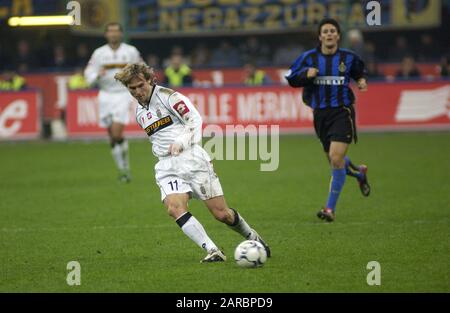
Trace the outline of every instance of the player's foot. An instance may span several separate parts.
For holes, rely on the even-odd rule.
[[[370,193],[370,186],[368,183],[367,175],[368,167],[365,165],[361,165],[359,166],[360,172],[362,175],[363,173],[363,177],[362,179],[358,179],[358,182],[360,187],[361,193],[364,195],[362,196],[368,197]]]
[[[226,261],[226,257],[221,250],[211,250],[205,258],[200,261],[202,263],[221,262]]]
[[[317,217],[328,222],[332,222],[336,219],[335,214],[330,208],[324,208],[317,213]]]
[[[129,183],[131,180],[131,176],[129,172],[127,171],[123,171],[122,173],[121,171],[118,177],[118,180],[122,183]]]
[[[271,252],[270,248],[258,233],[253,229],[252,230],[252,235],[248,237],[255,238],[253,240],[260,242],[264,247],[266,251],[267,255],[267,257],[271,257]],[[246,238],[248,239],[250,238]]]

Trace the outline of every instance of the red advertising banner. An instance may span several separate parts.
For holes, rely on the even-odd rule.
[[[72,91],[68,92],[66,114],[67,135],[72,138],[85,137],[106,137],[106,129],[99,127],[99,113],[97,96],[98,92],[94,90],[89,90],[85,91]],[[134,105],[130,106],[129,123],[125,131],[128,136],[132,136],[145,135],[145,134],[135,120],[135,107],[138,103],[134,103]]]
[[[22,92],[0,92],[0,140],[8,140],[27,139],[38,138],[40,135],[41,115],[40,111],[41,103],[40,93],[36,91],[24,91]]]
[[[357,123],[360,129],[369,130],[433,129],[450,129],[450,82],[432,82],[428,83],[420,82],[406,82],[404,83],[369,83],[369,90],[366,92],[355,92],[357,100],[356,111],[357,109]]]
[[[61,110],[65,108],[67,101],[67,84],[71,73],[42,73],[40,74],[32,74],[24,75],[28,87],[39,89],[42,95],[43,109],[43,120],[50,120],[60,118]]]
[[[227,125],[257,126],[266,125],[279,125],[281,133],[313,132],[312,115],[312,110],[301,102],[301,89],[284,86],[268,87],[202,88],[185,88],[178,90],[191,99],[203,117],[204,127],[211,125],[216,125],[224,131]],[[427,83],[371,83],[367,92],[356,92],[357,100],[356,106],[357,116],[357,123],[360,130],[435,129],[450,129],[450,108],[449,104],[450,84],[445,82]],[[97,93],[93,91],[69,92],[67,111],[67,129],[69,137],[75,137],[106,136],[105,130],[98,127]],[[145,135],[134,120],[134,106],[130,111],[130,124],[126,129],[128,135]]]
[[[68,91],[67,84],[71,73],[44,73],[24,75],[28,87],[40,89],[42,94],[43,104],[43,114],[42,118],[46,121],[60,118],[61,112],[66,107],[68,99]],[[220,87],[232,85],[237,86],[241,85],[244,80],[244,73],[242,68],[227,68],[214,70],[206,69],[197,69],[193,70],[194,84],[195,87]],[[268,67],[263,68],[263,70],[268,74],[275,85],[288,85],[284,77],[288,68]],[[439,77],[439,68],[437,64],[420,63],[418,67],[424,78],[435,79]],[[399,66],[398,64],[389,63],[387,64],[380,64],[379,69],[383,73],[388,77],[393,77]],[[163,81],[163,73],[157,72],[159,81]]]

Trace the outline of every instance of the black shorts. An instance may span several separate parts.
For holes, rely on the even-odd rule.
[[[355,111],[353,106],[346,107],[342,106],[342,107],[333,108],[315,109],[314,112],[314,125],[316,133],[322,144],[325,152],[329,152],[330,145],[332,141],[350,143],[354,140],[356,144],[357,138],[355,119]]]

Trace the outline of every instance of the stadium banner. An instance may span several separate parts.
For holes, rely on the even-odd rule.
[[[441,82],[408,82],[386,83],[369,83],[369,90],[366,92],[360,92],[354,87],[357,102],[356,106],[357,116],[357,123],[360,129],[365,130],[419,130],[450,129],[450,81],[443,81]]]
[[[203,118],[204,126],[213,125],[220,127],[225,135],[227,125],[237,125],[248,126],[279,125],[280,133],[313,133],[313,118],[311,109],[303,104],[301,100],[301,89],[292,88],[287,86],[266,86],[262,87],[191,88],[183,88],[179,90],[189,98],[198,109]],[[407,82],[403,83],[370,83],[368,92],[361,92],[355,91],[357,99],[356,109],[357,113],[357,125],[360,130],[422,130],[445,129],[450,130],[450,109],[448,100],[450,95],[450,82],[437,82],[431,83],[421,82]],[[72,138],[87,137],[106,137],[106,131],[98,126],[98,120],[97,91],[69,91],[66,119],[68,136]],[[125,130],[129,136],[146,136],[134,119],[134,113],[135,107],[130,107],[130,123]]]
[[[42,93],[43,103],[43,117],[44,121],[48,121],[60,118],[61,112],[67,106],[67,94],[68,90],[67,85],[71,72],[54,72],[52,73],[40,73],[23,75],[27,82],[27,86],[40,89]],[[226,69],[215,70],[207,69],[193,69],[194,87],[220,87],[229,85],[240,86],[244,79],[244,74],[242,68],[230,68]],[[287,83],[284,77],[288,68],[272,67],[261,68],[270,76],[275,85],[279,84],[286,85]],[[423,78],[432,79],[439,78],[439,68],[436,64],[428,63],[419,63],[418,66]],[[388,63],[380,65],[380,70],[388,76],[393,78],[398,68],[397,64]],[[157,71],[158,81],[163,81],[163,73]]]
[[[362,1],[355,1],[339,0],[335,1],[321,0],[300,1],[296,0],[129,0],[128,5],[128,18],[127,28],[131,37],[164,37],[172,35],[181,36],[214,35],[235,35],[237,30],[239,34],[260,33],[271,33],[291,31],[309,31],[314,30],[318,22],[325,16],[333,17],[337,19],[347,27],[356,27],[366,29],[385,30],[395,28],[407,28],[430,27],[440,25],[441,11],[441,0],[425,1],[401,1],[381,0],[377,1],[380,5],[380,19],[381,25],[375,27],[367,25],[367,17],[372,11],[367,9],[368,0]]]
[[[66,1],[54,0],[48,0],[44,1],[40,0],[0,0],[0,20],[14,16],[22,16],[45,15],[53,15],[60,14],[66,10]]]
[[[99,112],[97,94],[98,96],[98,91],[94,90],[88,90],[84,91],[69,91],[67,96],[66,119],[66,127],[68,138],[87,138],[106,137],[106,129],[99,126]],[[129,136],[133,137],[144,136],[145,134],[135,120],[135,111],[137,102],[133,102],[133,105],[130,106],[129,119],[129,123],[124,132]]]
[[[67,102],[67,86],[71,73],[37,73],[35,74],[29,74],[23,75],[26,81],[28,87],[39,89],[41,91],[43,104],[42,118],[46,121],[54,119],[60,118],[61,112],[65,107]]]
[[[121,13],[124,9],[126,1],[112,0],[79,0],[81,11],[81,24],[77,25],[71,26],[71,31],[76,34],[94,36],[104,36],[104,26],[110,22],[120,22],[124,25]]]
[[[39,91],[29,90],[30,91],[10,92],[0,92],[0,141],[8,140],[31,139],[36,139],[40,137],[41,121],[41,114],[40,110],[41,106],[41,99]]]

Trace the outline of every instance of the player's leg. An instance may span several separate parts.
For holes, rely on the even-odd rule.
[[[353,164],[348,156],[345,157],[345,162],[346,174],[349,176],[356,178],[357,181],[359,185],[362,195],[366,197],[369,196],[370,192],[370,186],[368,183],[367,173],[368,171],[368,167],[364,164],[357,166]]]
[[[116,154],[120,164],[119,171],[120,169],[120,174],[119,178],[121,181],[128,182],[131,180],[129,159],[129,150],[128,143],[124,135],[124,130],[129,121],[129,115],[130,107],[133,98],[131,96],[128,92],[114,94],[114,96],[110,98],[112,109],[111,107],[112,117],[112,136],[115,140],[117,146],[117,154]]]
[[[332,178],[330,186],[330,190],[328,198],[326,207],[332,209],[333,212],[335,212],[336,206],[337,201],[344,185],[346,176],[345,161],[345,156],[347,152],[349,144],[342,142],[338,142],[332,141],[330,145],[330,149],[329,153],[330,163],[332,171]]]
[[[99,113],[99,126],[107,129],[108,134],[110,142],[111,150],[111,154],[116,165],[120,172],[121,172],[124,167],[122,159],[122,155],[120,145],[117,141],[118,141],[122,138],[121,134],[121,130],[115,125],[113,126],[115,119],[115,112],[116,98],[111,94],[101,90],[98,95]],[[118,179],[121,179],[120,175]]]
[[[258,233],[253,229],[249,225],[245,220],[235,209],[231,208],[227,205],[226,201],[223,195],[204,200],[205,204],[214,217],[219,221],[225,224],[248,240],[255,240],[261,242],[266,249],[268,257],[272,256],[270,248]]]
[[[346,174],[345,163],[345,156],[348,149],[348,143],[332,141],[328,147],[327,157],[329,161],[331,168],[331,178],[329,192],[326,207],[317,213],[318,217],[327,221],[331,222],[335,220],[335,216],[336,206],[339,196],[345,183]]]
[[[125,125],[117,122],[112,122],[108,130],[110,137],[111,147],[111,151],[113,158],[120,173],[118,178],[123,182],[129,182],[131,178],[130,179],[128,156],[128,144],[123,135]]]
[[[156,173],[156,179],[161,191],[161,197],[164,204],[168,211],[168,214],[174,219],[185,235],[189,237],[195,243],[200,247],[205,250],[208,254],[201,262],[211,262],[224,261],[227,259],[220,250],[210,238],[202,225],[187,209],[190,196],[192,190],[189,185],[184,182],[184,180],[176,176],[167,176],[164,170],[160,170],[167,167],[167,164],[160,164],[161,160],[155,167]]]

